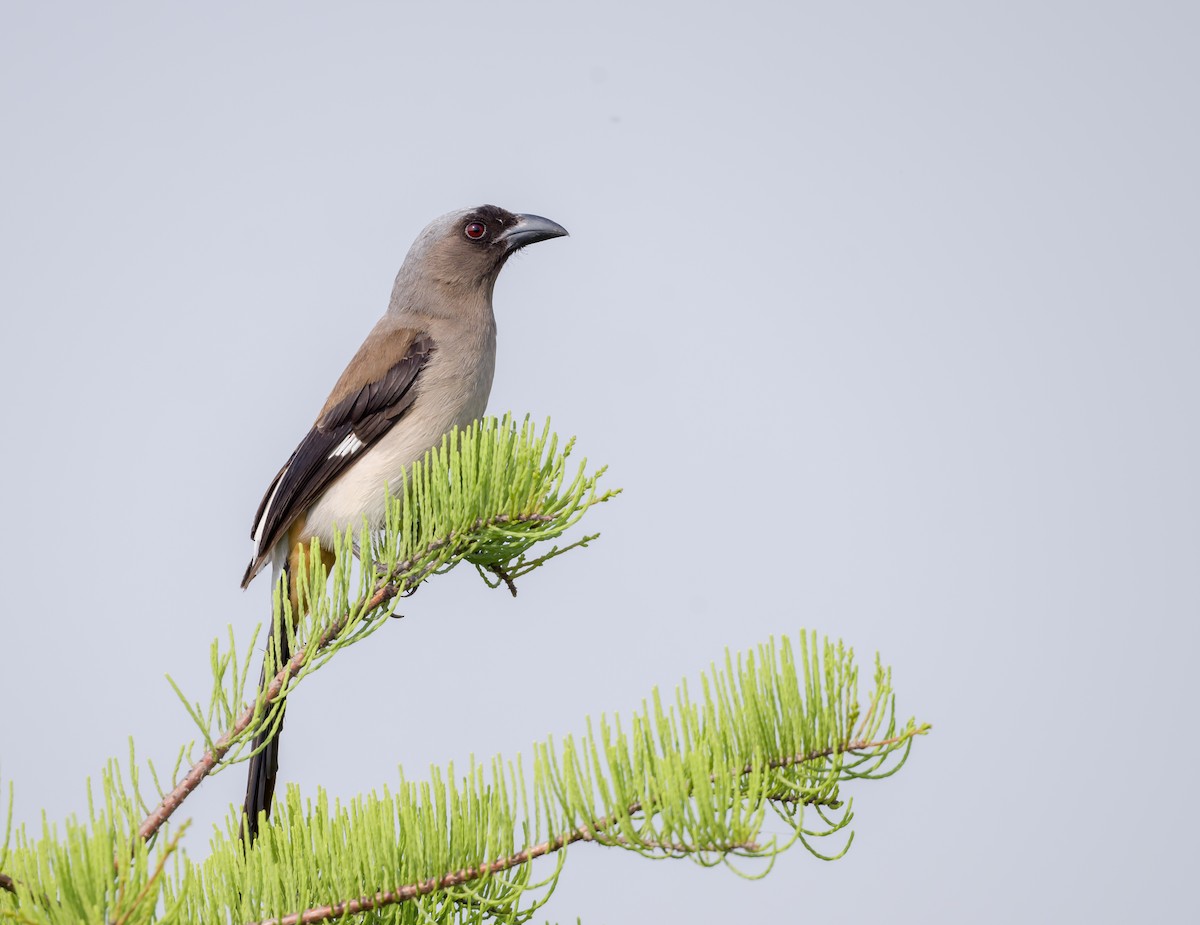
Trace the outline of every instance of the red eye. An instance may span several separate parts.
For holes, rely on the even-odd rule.
[[[483,223],[477,222],[471,222],[466,225],[464,231],[467,237],[474,240],[478,240],[484,236],[486,232],[486,227]]]

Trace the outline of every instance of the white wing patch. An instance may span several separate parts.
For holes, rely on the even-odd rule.
[[[360,441],[352,431],[328,456],[329,459],[350,456],[362,449],[366,445]]]

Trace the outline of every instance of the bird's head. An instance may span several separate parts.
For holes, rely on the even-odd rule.
[[[488,293],[507,258],[524,246],[568,234],[567,230],[552,220],[537,215],[514,213],[493,205],[484,205],[475,208],[456,211],[440,217],[428,225],[415,241],[402,267],[399,280],[405,278],[427,285],[431,283],[456,289],[484,287]]]

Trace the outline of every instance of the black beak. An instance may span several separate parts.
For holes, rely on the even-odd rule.
[[[531,244],[570,234],[565,228],[550,219],[530,214],[517,214],[518,222],[498,236],[497,240],[505,244],[507,252],[511,252]]]

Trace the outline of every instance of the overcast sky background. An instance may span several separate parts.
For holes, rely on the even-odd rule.
[[[0,643],[0,778],[15,782],[19,822],[84,810],[84,782],[133,735],[142,755],[167,764],[191,727],[162,675],[206,695],[209,641],[232,623],[241,641],[268,610],[266,583],[238,590],[258,499],[379,313],[410,240],[436,214],[485,202],[550,216],[572,231],[513,260],[496,288],[500,359],[489,409],[549,415],[626,493],[589,518],[603,539],[525,580],[515,601],[463,569],[433,582],[402,608],[408,614],[303,686],[288,712],[282,778],[346,797],[469,755],[514,754],[539,737],[582,730],[585,715],[633,709],[656,682],[669,687],[723,653],[811,626],[894,666],[900,712],[935,724],[897,777],[854,787],[857,839],[845,860],[827,865],[796,849],[763,881],[586,846],[574,850],[546,917],[562,922],[892,921],[944,922],[1177,920],[1194,902],[1197,744],[1190,720],[1200,605],[1200,407],[1200,14],[1181,3],[843,3],[63,4],[8,1],[0,14],[0,382],[5,398],[5,604]],[[193,855],[245,783],[240,769],[206,783],[188,805]]]

